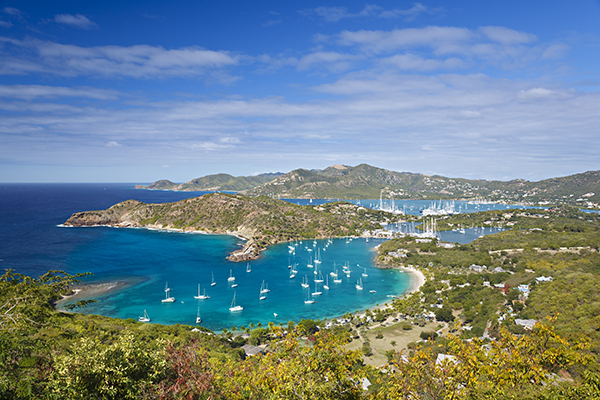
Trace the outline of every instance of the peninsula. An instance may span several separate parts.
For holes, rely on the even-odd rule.
[[[232,261],[243,261],[255,259],[266,246],[285,241],[304,239],[360,235],[367,231],[374,231],[382,228],[381,223],[395,222],[400,217],[381,211],[370,209],[345,202],[336,202],[315,206],[302,206],[264,196],[252,197],[234,194],[212,193],[198,197],[187,199],[172,203],[156,204],[147,204],[134,200],[128,200],[117,204],[105,210],[74,213],[63,225],[70,226],[93,226],[106,225],[116,227],[144,227],[154,229],[177,230],[183,232],[197,232],[235,235],[247,240],[242,249],[232,252],[228,258]]]

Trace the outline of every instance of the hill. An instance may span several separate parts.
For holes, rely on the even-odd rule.
[[[164,190],[189,191],[238,191],[255,187],[265,183],[283,174],[281,173],[267,173],[254,176],[242,176],[236,177],[224,173],[220,173],[197,178],[182,184],[175,183],[168,180],[159,180],[147,186],[141,185],[136,185],[136,189]]]
[[[134,200],[119,203],[106,210],[81,212],[73,214],[64,224],[68,226],[85,226],[106,225],[118,227],[144,227],[160,229],[174,229],[187,232],[199,231],[208,233],[237,235],[249,240],[241,251],[232,253],[230,260],[241,261],[256,258],[266,246],[283,241],[311,238],[359,235],[366,230],[381,229],[380,222],[388,222],[395,217],[384,212],[368,209],[344,202],[329,203],[321,206],[301,206],[266,197],[250,197],[239,195],[219,193],[213,193],[172,203],[158,204],[147,204]]]
[[[473,180],[458,178],[450,178],[437,175],[431,176],[408,172],[395,172],[362,164],[355,167],[337,165],[321,170],[298,169],[282,175],[271,181],[254,188],[241,191],[247,195],[266,195],[285,198],[332,198],[355,199],[376,199],[382,194],[384,198],[407,199],[458,199],[514,203],[522,202],[532,204],[576,204],[580,206],[593,207],[600,202],[600,171],[591,171],[565,177],[555,178],[534,182],[519,179],[507,181]]]
[[[591,208],[597,207],[600,202],[600,171],[591,171],[564,177],[553,178],[535,182],[519,179],[507,181],[473,180],[407,172],[396,172],[364,164],[358,166],[334,165],[322,170],[297,169],[285,174],[277,173],[245,177],[236,177],[226,174],[210,175],[192,180],[183,184],[177,184],[167,180],[160,180],[148,186],[136,186],[140,188],[164,190],[207,191],[237,191],[244,195],[255,196],[262,195],[281,198],[369,199],[383,198],[426,200],[446,199],[503,202],[502,203],[521,203],[541,205],[556,205],[565,204]]]

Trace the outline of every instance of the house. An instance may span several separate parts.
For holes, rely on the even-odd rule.
[[[537,321],[534,319],[515,319],[515,324],[518,325],[522,326],[526,329],[531,330],[534,326]]]
[[[485,270],[487,270],[487,268],[485,265],[481,266],[479,265],[473,264],[469,266],[469,270],[470,269],[475,272],[482,272]]]
[[[244,350],[246,357],[254,356],[258,354],[264,354],[265,350],[264,348],[247,344],[241,347]]]
[[[443,364],[446,360],[450,363],[456,364],[457,363],[457,359],[456,356],[444,354],[442,354],[441,353],[437,355],[436,362],[437,365]]]
[[[523,293],[529,293],[530,289],[529,285],[525,284],[520,284],[517,289]]]
[[[536,277],[536,282],[540,283],[545,282],[549,282],[553,281],[553,277],[549,276],[551,277],[540,276],[542,277]]]

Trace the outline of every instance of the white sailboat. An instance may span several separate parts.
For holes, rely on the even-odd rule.
[[[317,256],[314,261],[315,264],[321,264],[320,255],[320,248],[316,249],[318,250],[317,253],[318,253]]]
[[[302,284],[301,282],[301,286],[304,288],[308,288],[309,287],[308,282],[307,276],[305,274],[305,279],[304,277]]]
[[[235,277],[232,275],[232,271],[230,268],[230,276],[228,278],[228,282],[232,282],[235,281]]]
[[[202,321],[200,314],[199,307],[198,305],[197,317],[196,318],[196,323],[201,323]]]
[[[249,263],[247,263],[246,272],[249,273],[251,272],[251,268]]]
[[[315,300],[314,299],[310,297],[310,293],[308,290],[307,295],[307,297],[305,301],[303,302],[306,304],[311,304],[315,303]]]
[[[365,267],[364,270],[364,272],[362,274],[363,277],[368,277],[367,271]]]
[[[336,267],[335,262],[334,261],[334,271],[330,272],[330,274],[332,277],[337,278],[338,276],[338,271]]]
[[[265,300],[267,297],[265,292],[263,292],[263,288],[261,285],[261,288],[259,296],[259,300]]]
[[[318,283],[315,283],[315,291],[311,294],[314,296],[322,295],[322,292],[318,290]]]
[[[234,294],[230,308],[229,307],[230,312],[235,312],[244,310],[243,309],[243,307],[238,305],[236,305],[236,294],[234,291]]]
[[[326,283],[323,287],[323,289],[328,290],[329,290],[328,280],[328,276],[326,274]]]
[[[336,283],[342,283],[342,279],[338,277],[338,272],[336,269],[334,277],[335,277],[335,278],[333,282]]]
[[[150,319],[145,309],[144,311],[144,315],[139,317],[138,320],[140,322],[150,322]]]
[[[324,281],[323,277],[320,271],[319,272],[318,278],[314,279],[314,282],[321,283]]]
[[[211,272],[211,286],[215,286],[216,284],[215,280],[214,279],[214,274],[215,273]]]
[[[296,274],[294,270],[292,269],[291,268],[289,278],[291,279],[295,278]]]
[[[360,279],[358,280],[356,285],[355,286],[357,290],[363,290],[363,287],[362,278],[358,278]]]
[[[198,284],[198,295],[193,297],[196,299],[202,299],[200,300],[208,299],[211,297],[207,295],[206,294],[206,289],[204,289],[204,292],[201,296],[200,291],[200,284]]]
[[[261,294],[263,293],[267,293],[271,291],[268,288],[268,284],[265,284],[265,283],[264,279],[261,286],[261,291],[260,289]]]
[[[312,268],[314,267],[312,263],[312,258],[309,257],[309,260],[307,266],[308,268]]]
[[[170,294],[170,289],[168,286],[168,281],[165,286],[165,299],[162,300],[163,303],[171,303],[176,301],[175,297],[171,297]]]

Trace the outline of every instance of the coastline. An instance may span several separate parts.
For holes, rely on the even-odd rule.
[[[411,276],[411,283],[408,290],[404,294],[410,294],[419,290],[426,282],[426,278],[424,274],[419,270],[415,268],[409,267],[394,267],[394,269],[398,269],[410,274]]]
[[[72,286],[71,289],[73,293],[62,297],[55,303],[55,310],[66,312],[62,308],[63,305],[69,302],[92,298],[92,297],[105,295],[113,291],[123,289],[127,284],[126,282],[118,281],[111,281],[113,282],[108,282],[84,284],[80,284]]]

